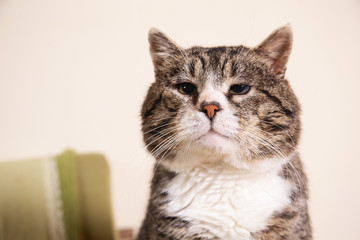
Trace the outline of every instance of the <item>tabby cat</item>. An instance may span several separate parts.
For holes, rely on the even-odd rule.
[[[182,239],[191,240],[213,240],[217,239],[232,240],[285,240],[312,239],[307,203],[308,193],[304,171],[296,148],[299,141],[300,129],[300,106],[285,76],[286,67],[292,44],[292,32],[290,26],[286,25],[276,30],[259,45],[253,48],[243,46],[223,47],[192,47],[185,50],[156,28],[149,31],[150,51],[155,71],[155,82],[151,85],[141,109],[143,138],[148,150],[156,159],[151,187],[151,194],[145,219],[137,237],[138,240]]]

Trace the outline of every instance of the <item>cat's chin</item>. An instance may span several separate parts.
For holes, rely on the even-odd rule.
[[[197,141],[198,143],[207,147],[211,147],[215,148],[224,147],[231,145],[231,140],[229,137],[218,132],[213,130],[210,130],[204,134],[197,139]]]

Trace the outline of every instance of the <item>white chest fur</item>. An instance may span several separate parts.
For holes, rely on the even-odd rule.
[[[265,228],[268,219],[275,211],[279,211],[291,202],[289,198],[291,190],[290,184],[278,175],[280,168],[265,172],[260,175],[256,174],[245,174],[237,169],[229,166],[214,166],[210,167],[201,167],[185,173],[180,173],[171,181],[166,190],[170,201],[167,210],[170,215],[177,216],[195,223],[194,231],[207,229],[210,233],[210,236],[216,236],[222,239],[251,239],[250,232],[255,232]]]

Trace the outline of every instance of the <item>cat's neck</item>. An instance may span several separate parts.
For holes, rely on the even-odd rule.
[[[258,160],[254,159],[254,160],[241,159],[239,155],[235,154],[226,154],[216,151],[196,150],[192,150],[185,153],[178,154],[172,159],[168,159],[161,163],[165,168],[173,172],[179,173],[190,174],[197,172],[205,172],[212,173],[219,172],[226,173],[226,175],[242,176],[245,178],[250,178],[259,177],[269,173],[278,173],[282,168],[286,164],[298,153],[295,151],[287,156],[270,158]]]

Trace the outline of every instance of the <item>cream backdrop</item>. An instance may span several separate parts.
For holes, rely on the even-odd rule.
[[[113,0],[100,1],[78,0],[51,1],[43,0],[0,0],[0,160],[6,160],[55,154],[69,147],[79,152],[100,152],[105,154],[111,163],[114,213],[118,227],[138,227],[144,215],[153,161],[144,150],[140,132],[139,110],[147,88],[154,78],[151,60],[148,53],[147,31],[151,27],[156,27],[164,31],[182,46],[201,45],[239,44],[256,45],[274,29],[290,22],[294,32],[294,45],[288,68],[287,75],[303,106],[303,134],[300,148],[310,180],[311,198],[310,203],[315,239],[333,239],[360,240],[360,157],[359,149],[360,121],[360,81],[359,77],[360,63],[360,4],[359,0],[303,1],[239,1],[189,1],[135,1]]]

